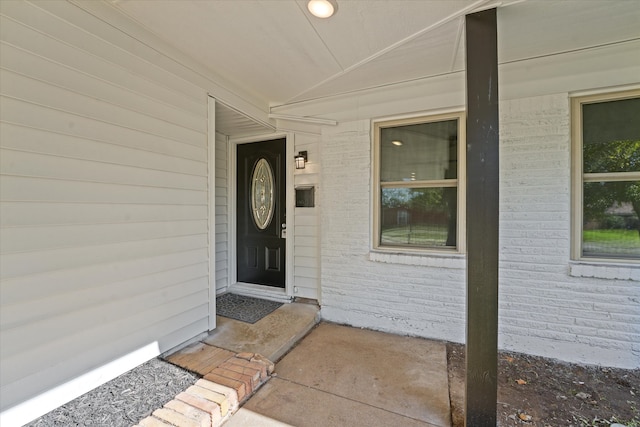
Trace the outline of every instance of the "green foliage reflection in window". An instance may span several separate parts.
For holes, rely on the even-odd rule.
[[[602,258],[621,258],[640,259],[640,98],[631,98],[582,105],[583,212],[582,217],[582,256]]]

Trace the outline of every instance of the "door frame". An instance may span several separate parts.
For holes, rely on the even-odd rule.
[[[279,132],[263,135],[229,139],[228,152],[228,159],[229,181],[228,186],[229,228],[228,251],[229,258],[228,263],[230,281],[228,290],[234,293],[282,302],[290,302],[293,298],[294,223],[295,199],[293,182],[294,176],[293,160],[294,156],[294,135],[290,133],[283,133]],[[261,142],[281,138],[285,138],[285,159],[286,201],[287,235],[285,247],[285,289],[240,282],[237,281],[237,202],[236,198],[237,192],[237,146],[241,144]]]
[[[215,329],[217,325],[216,319],[216,295],[217,291],[216,274],[216,227],[215,210],[216,188],[216,170],[215,166],[216,162],[215,147],[216,131],[215,112],[217,99],[209,95],[207,98],[208,130],[207,128],[208,174],[208,204],[207,208],[208,226],[208,254],[209,260],[208,287],[209,294],[208,309],[209,313],[208,320],[208,330],[211,331]]]

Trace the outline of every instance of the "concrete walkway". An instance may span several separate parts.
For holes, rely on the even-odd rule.
[[[275,372],[277,376],[273,377],[243,406],[243,410],[290,425],[301,426],[451,426],[445,344],[331,324],[322,323],[276,365]],[[247,426],[244,419],[235,415],[225,425],[230,427]]]
[[[259,378],[246,396],[237,396],[241,407],[218,419],[218,423],[228,427],[265,426],[387,426],[392,425],[449,427],[451,423],[445,343],[412,338],[326,323],[322,323],[313,329],[319,320],[319,309],[316,305],[294,303],[285,305],[253,325],[220,317],[217,329],[205,339],[168,357],[169,361],[204,375],[206,380],[215,380],[213,376],[204,373],[225,367],[235,369],[229,362],[238,363],[236,359],[256,354],[277,362],[270,378]],[[245,388],[249,389],[250,380],[246,377]],[[253,363],[263,362],[257,355]]]

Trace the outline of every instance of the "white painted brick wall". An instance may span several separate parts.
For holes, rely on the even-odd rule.
[[[500,246],[500,347],[517,351],[588,363],[630,367],[640,367],[640,281],[615,279],[631,279],[637,268],[592,266],[570,262],[571,221],[570,152],[571,143],[569,98],[566,93],[500,102],[501,147]],[[587,268],[586,275],[571,271]]]
[[[390,255],[370,254],[371,176],[371,151],[370,122],[367,120],[342,124],[334,128],[324,129],[322,151],[323,179],[319,194],[323,208],[322,213],[321,253],[322,259],[322,315],[327,320],[397,333],[458,341],[464,340],[464,311],[465,299],[464,262],[436,257],[421,266],[411,255]],[[438,261],[449,268],[435,267]]]
[[[567,93],[505,101],[500,104],[501,150],[499,340],[500,348],[576,362],[633,368],[640,366],[640,287],[638,267],[587,265],[570,261],[570,113]],[[324,130],[322,155],[323,179],[319,195],[323,207],[321,239],[322,315],[327,320],[392,332],[460,342],[464,342],[465,320],[465,262],[461,258],[370,253],[371,179],[371,148],[370,121],[362,120]]]

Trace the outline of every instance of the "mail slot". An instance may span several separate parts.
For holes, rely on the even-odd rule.
[[[296,197],[296,207],[314,207],[314,186],[307,186],[305,187],[298,187],[295,189]]]

